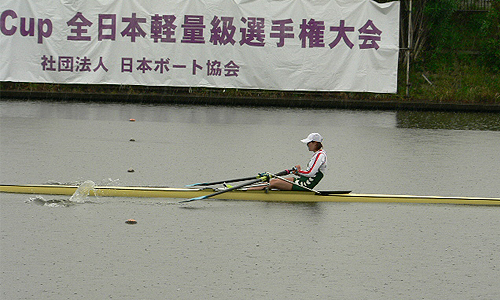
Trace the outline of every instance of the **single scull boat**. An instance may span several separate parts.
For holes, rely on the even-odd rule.
[[[321,195],[313,192],[305,191],[282,191],[272,190],[268,191],[258,190],[234,190],[213,197],[213,199],[226,200],[240,200],[257,201],[280,202],[385,202],[408,203],[464,204],[471,205],[500,205],[500,198],[466,197],[417,196],[405,195],[363,194],[354,194],[349,191],[320,191]],[[129,187],[107,186],[96,186],[88,192],[90,196],[107,197],[182,198],[182,199],[199,197],[211,194],[218,190],[211,188],[179,188],[157,187]],[[33,194],[44,195],[73,195],[79,186],[67,185],[0,185],[0,192],[7,193]]]

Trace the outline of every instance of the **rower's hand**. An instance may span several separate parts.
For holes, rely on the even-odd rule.
[[[296,165],[292,170],[292,172],[296,175],[298,175],[298,171],[302,170],[301,169],[301,166],[300,165]]]

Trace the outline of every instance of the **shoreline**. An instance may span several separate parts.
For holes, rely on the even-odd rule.
[[[218,95],[207,96],[192,94],[166,94],[144,93],[135,94],[125,93],[91,93],[59,92],[31,91],[7,90],[0,90],[0,99],[33,100],[80,101],[122,103],[179,104],[198,105],[256,106],[265,107],[277,107],[333,109],[378,110],[435,111],[464,112],[487,112],[491,113],[500,112],[500,105],[496,104],[460,103],[442,103],[415,101],[373,100],[362,100],[331,98],[326,99],[307,97],[300,98],[292,97],[284,98],[286,97],[272,98],[268,97],[228,96],[216,96]]]

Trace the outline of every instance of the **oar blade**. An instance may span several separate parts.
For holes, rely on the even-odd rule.
[[[185,187],[192,187],[196,186],[203,185],[203,183],[195,183],[193,184],[185,185]]]
[[[201,200],[208,198],[208,196],[199,196],[201,197],[197,197],[181,201],[179,201],[179,203],[183,203],[190,202],[194,201]]]

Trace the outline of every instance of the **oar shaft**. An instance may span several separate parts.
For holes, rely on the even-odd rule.
[[[182,201],[178,202],[181,203],[189,202],[193,201],[206,199],[220,194],[228,192],[234,190],[253,184],[262,180],[263,179],[259,178],[249,182],[236,186],[223,190],[207,195]]]
[[[291,173],[291,170],[285,170],[275,174],[273,175],[275,176],[280,176],[287,175]],[[293,167],[292,170],[294,169]]]
[[[199,197],[189,199],[182,201],[178,202],[181,203],[189,202],[193,201],[206,199],[214,196],[234,190],[262,181],[268,180],[270,176],[274,176],[268,173],[262,173],[257,176],[257,179],[252,180],[252,181],[223,190],[207,195]],[[288,170],[284,170],[284,171],[277,173],[276,172],[276,176],[289,174],[291,172]]]
[[[259,178],[260,179],[256,179],[250,182],[246,183],[236,186],[226,189],[216,192],[207,196],[204,197],[206,198],[211,197],[224,193],[241,188],[245,186],[247,186],[263,180]]]
[[[260,177],[260,175],[259,173],[259,175],[241,178],[225,180],[210,182],[198,183],[187,185],[186,186],[186,187],[203,186],[215,185],[218,184],[236,182],[250,180],[255,179]],[[290,173],[290,171],[289,170],[285,170],[276,174],[279,175],[286,175]]]
[[[185,186],[187,187],[192,186],[204,186],[220,184],[225,183],[236,182],[249,180],[254,179],[258,176],[253,176],[249,177],[234,179],[226,180],[210,182],[201,183],[197,183],[189,185]]]

